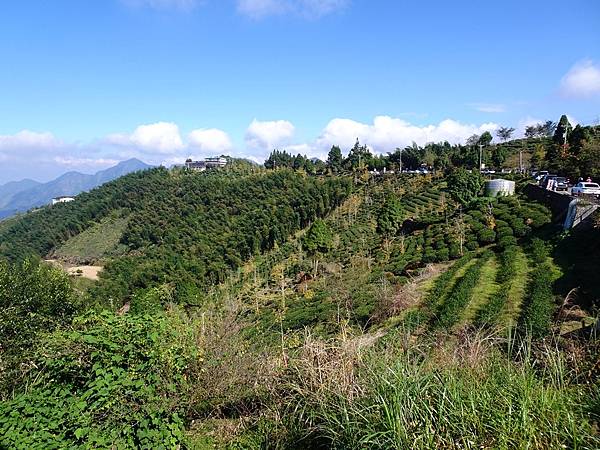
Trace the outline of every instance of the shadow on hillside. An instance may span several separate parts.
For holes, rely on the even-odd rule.
[[[555,248],[553,256],[556,264],[561,268],[563,274],[555,283],[555,291],[565,297],[572,288],[578,288],[577,303],[593,314],[597,314],[600,307],[600,228],[596,227],[583,230],[572,231],[569,235],[558,242]]]

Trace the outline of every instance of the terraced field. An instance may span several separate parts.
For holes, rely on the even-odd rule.
[[[404,321],[409,327],[433,330],[437,329],[455,332],[467,326],[474,326],[478,328],[507,327],[519,324],[524,329],[533,327],[542,335],[549,331],[551,319],[555,311],[555,302],[550,290],[552,275],[556,270],[552,261],[545,256],[544,270],[550,274],[550,278],[544,277],[540,280],[540,271],[532,271],[529,267],[535,257],[526,255],[524,247],[514,245],[501,250],[496,246],[469,253],[455,262],[445,271],[429,282],[422,299],[419,304],[404,313]]]
[[[421,216],[442,213],[447,204],[446,194],[442,189],[446,186],[442,183],[438,183],[425,189],[418,193],[412,193],[405,196],[402,199],[404,207],[409,214],[413,216]]]

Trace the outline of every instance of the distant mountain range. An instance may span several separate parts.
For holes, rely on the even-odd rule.
[[[132,172],[149,169],[151,166],[137,159],[133,158],[119,163],[115,166],[92,175],[75,172],[69,172],[64,174],[52,181],[46,183],[42,183],[29,179],[14,182],[10,182],[0,186],[0,220],[21,212],[50,203],[53,198],[60,196],[74,196],[82,192],[90,190],[98,186]]]

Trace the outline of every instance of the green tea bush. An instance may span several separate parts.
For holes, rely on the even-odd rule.
[[[469,267],[463,276],[457,282],[452,290],[441,304],[438,309],[436,316],[436,323],[440,326],[448,328],[458,322],[460,318],[460,314],[470,301],[472,292],[479,280],[483,266],[489,259],[493,257],[493,252],[487,250],[478,261]]]
[[[531,251],[530,249],[532,260],[537,264],[541,264],[545,263],[550,253],[550,250],[547,244],[542,240],[538,238],[534,238],[531,242]]]
[[[475,322],[480,326],[487,326],[497,324],[500,315],[508,300],[513,280],[516,274],[516,261],[518,249],[516,246],[507,246],[499,256],[499,265],[496,277],[496,282],[499,286],[497,291],[482,308],[478,311]]]
[[[469,222],[469,224],[470,227],[473,232],[478,233],[485,229],[489,229],[481,222],[477,221],[473,221]]]
[[[484,244],[493,243],[496,239],[496,232],[493,230],[489,228],[483,228],[477,233],[478,241]]]
[[[461,258],[454,262],[452,266],[438,277],[435,281],[432,288],[425,298],[423,303],[427,306],[431,306],[437,302],[443,297],[445,292],[448,288],[454,277],[458,271],[473,259],[474,255],[473,253],[467,253]]]
[[[460,257],[460,247],[458,243],[454,243],[454,242],[450,245],[449,246],[449,258],[452,259],[456,259]]]
[[[517,241],[515,237],[511,235],[504,235],[499,237],[497,245],[502,249],[505,249],[509,247],[517,245]]]
[[[552,318],[556,307],[552,290],[553,279],[552,276],[552,270],[548,263],[542,263],[531,272],[527,296],[522,311],[520,319],[520,325],[523,330],[531,334],[536,339],[545,337],[550,333],[552,322]]]
[[[479,247],[479,243],[475,240],[468,240],[465,245],[466,246],[468,250],[472,251],[478,249]]]
[[[448,248],[444,247],[439,249],[438,249],[436,253],[436,261],[438,262],[442,262],[450,260],[450,256]]]
[[[531,230],[531,228],[524,224],[521,220],[516,219],[512,221],[511,222],[511,226],[514,232],[514,235],[518,237],[523,237],[527,235],[528,235]]]
[[[500,226],[496,228],[497,238],[499,239],[506,236],[513,236],[513,229],[508,226]]]

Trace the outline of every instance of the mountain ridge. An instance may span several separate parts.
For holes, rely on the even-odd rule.
[[[52,198],[59,196],[76,195],[132,172],[149,169],[151,166],[136,158],[132,158],[121,162],[114,166],[97,172],[93,174],[85,174],[74,171],[67,172],[53,180],[46,183],[41,183],[27,179],[16,182],[10,182],[0,186],[0,220],[20,212],[24,212],[30,209],[48,204]]]

